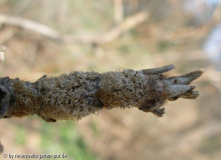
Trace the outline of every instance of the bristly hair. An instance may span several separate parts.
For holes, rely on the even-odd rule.
[[[194,80],[201,76],[203,72],[203,70],[192,72],[182,76],[172,77],[169,78],[161,74],[173,69],[174,65],[169,65],[163,67],[136,71],[131,69],[124,69],[116,71],[112,71],[104,73],[75,71],[69,74],[63,74],[57,77],[53,77],[43,76],[34,83],[17,79],[11,79],[8,77],[0,78],[0,118],[21,117],[36,114],[43,118],[46,122],[55,122],[58,120],[78,120],[90,114],[98,114],[100,110],[104,108],[108,109],[117,108],[126,108],[135,107],[145,112],[151,112],[157,116],[161,117],[164,113],[163,105],[168,101],[172,101],[181,98],[194,99],[200,94],[196,91],[194,91],[195,87],[187,85]]]

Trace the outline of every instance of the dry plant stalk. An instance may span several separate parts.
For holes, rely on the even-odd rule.
[[[168,65],[163,67],[136,71],[131,69],[124,69],[121,71],[113,71],[105,73],[76,71],[68,75],[64,74],[58,77],[50,77],[44,76],[33,83],[16,79],[11,79],[8,77],[0,78],[0,118],[21,117],[36,114],[48,122],[55,122],[58,120],[78,120],[88,115],[98,113],[102,108],[111,109],[117,107],[122,108],[135,107],[145,112],[151,112],[157,116],[162,116],[164,113],[164,109],[162,106],[168,101],[176,100],[179,98],[195,99],[199,94],[197,91],[193,91],[196,87],[187,85],[202,75],[203,70],[198,70],[182,76],[172,77],[168,78],[161,73],[163,73],[176,68],[172,65]]]

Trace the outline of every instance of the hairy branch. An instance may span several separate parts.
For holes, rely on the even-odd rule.
[[[29,20],[21,18],[10,16],[4,15],[0,15],[0,24],[7,24],[17,26],[26,29],[28,29],[43,35],[54,40],[66,43],[92,44],[100,44],[107,43],[114,40],[115,39],[125,32],[133,28],[142,23],[148,19],[148,13],[143,11],[125,19],[122,23],[112,29],[105,34],[101,36],[89,37],[88,36],[84,37],[78,37],[74,38],[67,35],[63,35],[59,33],[59,32],[45,25]]]
[[[172,101],[181,98],[195,99],[200,94],[196,91],[192,91],[196,88],[188,85],[194,80],[201,76],[204,70],[195,71],[182,76],[172,77],[168,78],[161,74],[175,68],[172,64],[164,67],[136,71],[131,69],[125,69],[121,71],[103,73],[93,72],[86,72],[76,71],[68,75],[64,74],[58,77],[50,77],[44,76],[33,83],[16,79],[11,79],[8,77],[0,78],[0,118],[21,117],[36,114],[43,118],[46,122],[54,122],[58,120],[80,119],[90,114],[94,114],[103,108],[110,109],[117,107],[122,108],[131,107],[135,107],[145,112],[151,112],[158,116],[162,116],[164,113],[164,108],[161,107],[168,101]]]

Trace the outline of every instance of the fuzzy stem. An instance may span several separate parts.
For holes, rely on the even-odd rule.
[[[166,72],[175,68],[172,64],[164,67],[136,71],[131,69],[125,69],[121,71],[103,73],[93,72],[86,72],[76,71],[68,75],[64,74],[58,77],[50,77],[44,76],[33,83],[16,79],[11,79],[8,77],[0,78],[0,118],[21,117],[36,114],[48,122],[55,122],[58,120],[65,120],[74,119],[78,120],[88,115],[97,113],[104,108],[111,109],[115,107],[119,107],[124,108],[129,107],[136,107],[145,112],[151,112],[158,116],[162,116],[164,113],[164,108],[161,107],[169,100],[171,101],[180,98],[185,98],[194,99],[200,94],[196,91],[192,91],[196,88],[192,86],[188,86],[191,82],[201,76],[203,72],[203,70],[192,72],[182,76],[166,78],[162,73]]]

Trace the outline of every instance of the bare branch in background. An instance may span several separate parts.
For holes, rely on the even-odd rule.
[[[135,107],[145,112],[151,112],[157,116],[162,116],[164,113],[163,105],[168,101],[173,101],[180,98],[195,99],[200,94],[196,91],[194,91],[195,87],[189,85],[192,81],[202,76],[203,70],[196,71],[180,76],[172,77],[168,78],[161,73],[174,69],[174,65],[169,65],[163,67],[136,71],[131,69],[125,69],[121,71],[103,73],[93,72],[86,72],[76,71],[68,75],[64,74],[58,77],[50,77],[44,76],[35,82],[33,83],[16,79],[11,79],[8,77],[0,78],[0,118],[21,117],[36,114],[43,118],[46,122],[55,122],[58,120],[78,120],[88,115],[97,113],[104,108],[108,109],[117,108],[126,108]]]
[[[41,34],[45,36],[55,40],[59,40],[61,37],[61,35],[55,30],[45,25],[29,20],[21,18],[10,16],[4,15],[0,15],[0,23],[3,24],[7,24],[17,26],[22,28],[31,30]]]
[[[7,24],[17,26],[22,28],[31,30],[43,35],[54,40],[64,42],[62,43],[67,43],[92,44],[100,44],[107,43],[114,40],[115,39],[125,32],[133,28],[142,23],[148,19],[148,13],[144,12],[140,12],[126,19],[121,23],[117,26],[102,36],[98,36],[92,37],[85,36],[73,38],[72,36],[59,34],[59,32],[45,25],[29,20],[21,18],[10,16],[4,15],[0,15],[0,23],[3,24]]]
[[[6,47],[1,45],[0,46],[0,62],[3,62],[5,58],[4,57],[4,50],[6,50]]]
[[[123,20],[123,4],[122,0],[113,0],[114,5],[114,9],[115,21],[116,24],[120,24]]]
[[[4,60],[4,52],[1,52],[0,50],[0,62],[3,62]]]
[[[101,44],[102,42],[103,40],[103,43],[107,43],[111,41],[112,41],[118,37],[123,33],[133,28],[147,20],[149,15],[147,12],[143,11],[144,12],[137,13],[136,15],[129,17],[126,19],[120,24],[105,34],[104,35],[101,39]]]

